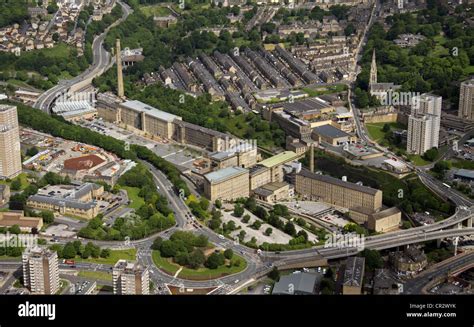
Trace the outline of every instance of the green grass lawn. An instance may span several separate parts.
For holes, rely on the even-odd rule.
[[[307,88],[302,88],[303,91],[307,93],[310,97],[314,97],[319,96],[324,94],[328,94],[340,92],[347,90],[347,86],[343,84],[337,84],[335,85],[327,86],[327,87]]]
[[[29,186],[29,183],[27,179],[27,174],[25,173],[21,173],[21,174],[14,178],[13,180],[18,179],[20,179],[21,183],[21,187],[20,190],[24,190],[25,188]],[[6,184],[10,186],[11,186],[11,182],[8,182],[4,180],[2,180],[1,179],[0,184]]]
[[[101,264],[107,264],[114,265],[118,260],[123,259],[127,260],[132,261],[136,260],[136,249],[128,249],[126,250],[111,250],[111,255],[107,258],[89,258],[87,259],[77,258],[76,261],[81,262],[85,262]]]
[[[461,169],[467,169],[474,170],[474,161],[456,159],[451,161],[453,167]]]
[[[170,14],[171,13],[169,9],[160,5],[148,5],[140,7],[140,11],[146,16],[148,17],[153,16],[166,16]]]
[[[405,127],[404,125],[396,122],[392,122],[394,123],[366,123],[365,125],[371,139],[376,142],[383,140],[386,134],[383,130],[383,125],[387,124],[391,127],[390,131],[391,131],[395,129],[404,129]]]
[[[78,275],[79,277],[95,279],[99,280],[112,281],[112,274],[110,273],[99,271],[80,271]]]
[[[216,269],[201,268],[197,269],[192,269],[184,267],[179,274],[178,277],[179,278],[194,280],[205,280],[219,278],[225,276],[231,275],[242,271],[246,269],[247,265],[246,261],[241,257],[234,254],[234,255],[231,261],[232,263],[239,259],[241,263],[240,266],[236,267],[232,265],[230,268],[225,265],[221,266]],[[159,251],[153,251],[152,256],[154,264],[161,270],[173,276],[181,267],[171,261],[171,259],[161,257]]]
[[[120,186],[120,189],[123,189],[127,191],[128,196],[131,203],[128,206],[128,207],[136,210],[140,208],[144,203],[145,205],[145,200],[141,197],[138,195],[140,191],[138,187]]]
[[[416,166],[424,166],[430,164],[432,163],[429,161],[424,160],[420,155],[416,155],[410,154],[408,157],[412,163]]]

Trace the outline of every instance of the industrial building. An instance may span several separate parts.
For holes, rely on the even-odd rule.
[[[214,201],[217,199],[230,201],[242,197],[249,197],[249,172],[247,169],[239,167],[229,167],[204,175],[204,194],[209,200]]]
[[[303,272],[298,273],[294,273],[289,275],[281,276],[279,281],[275,283],[272,291],[272,295],[310,295],[315,294],[315,290],[317,278],[315,274]]]
[[[257,188],[252,191],[253,195],[258,199],[269,203],[273,203],[287,199],[289,199],[292,188],[290,188],[290,185],[284,182],[276,182],[272,183],[269,183]]]
[[[57,252],[48,249],[44,249],[37,247],[25,249],[22,256],[23,276],[23,284],[30,290],[32,294],[38,294],[55,295],[59,290],[59,272]]]
[[[135,262],[130,262],[122,259],[117,262],[113,268],[113,293],[123,295],[148,295],[150,292],[150,285],[149,272],[148,268],[142,266]]]
[[[313,200],[322,201],[337,206],[345,208],[361,207],[375,212],[382,207],[382,191],[368,187],[349,182],[329,176],[313,173],[304,169],[296,175],[295,191],[304,197]]]
[[[154,136],[158,136],[169,139],[173,138],[175,128],[174,121],[177,120],[181,120],[181,117],[159,110],[139,101],[134,100],[128,101],[119,104],[118,116],[120,117],[118,121],[126,125]]]
[[[391,208],[370,214],[368,218],[367,226],[371,231],[380,232],[385,232],[393,230],[398,228],[400,224],[401,220],[401,211],[395,207],[391,207]]]
[[[327,124],[314,128],[311,136],[313,140],[314,140],[320,143],[324,142],[329,144],[333,146],[340,146],[340,145],[356,143],[357,141],[357,137],[341,130],[329,124]]]

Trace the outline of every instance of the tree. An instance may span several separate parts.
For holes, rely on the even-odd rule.
[[[264,233],[266,236],[270,236],[271,235],[273,230],[272,231],[272,227],[271,229],[270,227],[266,229]]]
[[[160,248],[160,252],[161,256],[166,257],[173,257],[175,256],[177,252],[177,248],[174,242],[170,240],[164,240],[161,245]]]
[[[296,235],[296,229],[293,223],[289,221],[285,224],[284,229],[285,233],[286,233],[292,236]]]
[[[22,185],[21,184],[21,180],[19,178],[15,178],[11,183],[10,186],[11,190],[16,191],[20,190]]]
[[[206,259],[206,258],[202,250],[200,249],[196,249],[188,255],[188,264],[190,268],[195,269],[199,268],[199,267],[205,263]]]
[[[100,255],[101,258],[106,258],[110,257],[111,253],[111,250],[108,248],[104,248],[106,249],[102,249]]]
[[[255,220],[253,224],[252,223],[251,228],[256,229],[254,230],[259,230],[262,224],[260,220]]]
[[[229,260],[232,259],[233,255],[234,254],[232,249],[226,249],[224,252],[224,257]]]
[[[436,148],[432,148],[428,150],[423,154],[422,158],[428,161],[433,161],[437,158],[438,154],[438,149]]]
[[[225,258],[223,254],[214,252],[208,257],[205,263],[205,266],[210,269],[217,269],[217,268],[225,263]]]
[[[62,257],[66,259],[71,259],[75,258],[77,254],[76,249],[73,244],[74,243],[68,242],[64,247],[62,253]]]
[[[384,133],[388,133],[389,132],[391,128],[389,124],[385,123],[387,124],[384,124],[382,130]]]
[[[222,203],[220,199],[216,199],[215,202],[215,207],[219,209],[222,207]]]
[[[37,147],[33,146],[33,147],[27,149],[26,154],[27,156],[32,157],[36,155],[39,151]]]
[[[42,211],[41,214],[42,219],[45,224],[50,224],[54,222],[55,217],[53,212],[49,211]]]
[[[250,219],[251,218],[250,215],[247,214],[243,216],[242,221],[244,223],[248,223],[248,222]]]
[[[160,250],[161,244],[162,246],[163,239],[161,237],[157,237],[153,242],[152,246],[151,244],[151,249],[154,250]]]
[[[383,260],[379,251],[375,250],[365,249],[361,252],[361,256],[365,258],[365,264],[369,271],[370,270],[378,269],[383,267]]]
[[[278,269],[276,268],[278,267],[273,267],[273,268],[268,275],[268,277],[275,281],[279,281],[280,277],[280,273]]]
[[[242,216],[244,213],[244,209],[241,205],[237,203],[236,205],[235,203],[233,215],[236,217],[242,217]]]
[[[21,233],[21,229],[20,229],[19,225],[15,225],[11,226],[8,230],[11,234],[17,234],[17,235]]]

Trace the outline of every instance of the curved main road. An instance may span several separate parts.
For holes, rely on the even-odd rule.
[[[50,113],[51,108],[55,100],[60,96],[67,93],[70,89],[76,87],[79,89],[83,87],[77,87],[85,84],[85,82],[90,81],[94,78],[101,75],[107,68],[111,61],[111,56],[109,52],[107,52],[103,46],[104,41],[110,29],[125,21],[127,18],[133,11],[128,5],[122,2],[118,1],[118,3],[122,8],[123,13],[122,17],[108,27],[106,29],[101,35],[95,37],[92,45],[93,57],[93,63],[88,69],[72,79],[66,80],[61,80],[59,84],[48,90],[43,93],[34,104],[34,107],[48,113]]]

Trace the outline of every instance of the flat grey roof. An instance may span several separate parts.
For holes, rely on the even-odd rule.
[[[280,279],[274,286],[272,294],[287,294],[302,293],[313,294],[316,282],[316,275],[309,273],[302,272],[299,273],[283,276]]]
[[[474,171],[472,170],[463,169],[459,169],[459,170],[455,172],[455,176],[458,176],[471,179],[474,179]]]
[[[380,190],[376,189],[366,186],[359,185],[354,183],[348,182],[343,181],[340,179],[325,175],[321,175],[312,173],[306,169],[302,169],[298,175],[328,183],[339,186],[365,193],[369,194],[374,195],[378,192],[382,192]]]
[[[145,112],[146,114],[165,121],[169,122],[173,122],[173,120],[177,119],[181,120],[181,117],[162,111],[149,105],[137,100],[131,100],[120,104],[120,106],[128,108],[135,111],[141,112]]]
[[[48,203],[57,206],[62,206],[84,210],[88,210],[97,206],[97,203],[93,201],[91,202],[83,203],[73,199],[63,198],[52,197],[43,195],[33,195],[28,198],[28,201],[33,201],[43,203]]]
[[[349,137],[351,135],[331,125],[327,124],[314,128],[314,132],[318,134],[326,137],[335,138]]]
[[[239,167],[235,166],[237,167],[229,167],[213,172],[206,174],[205,177],[210,183],[218,183],[233,177],[246,173],[248,173],[248,170],[244,168]]]

